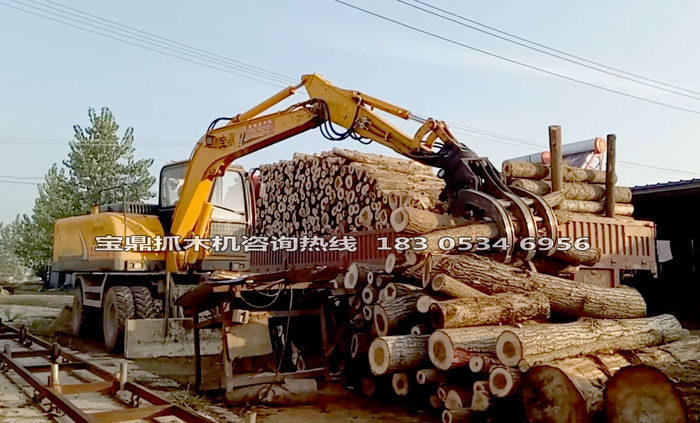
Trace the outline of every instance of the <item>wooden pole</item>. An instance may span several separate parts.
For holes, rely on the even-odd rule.
[[[534,364],[607,350],[632,349],[648,347],[678,340],[688,335],[688,331],[683,328],[675,317],[667,314],[648,318],[626,319],[580,319],[576,322],[556,324],[532,324],[504,331],[499,335],[495,349],[497,358],[506,366],[520,366],[521,370],[525,370]]]
[[[553,193],[559,191],[562,189],[563,176],[562,178],[562,152],[561,131],[561,127],[557,125],[551,125],[549,129],[550,157],[552,188]]]
[[[607,134],[607,148],[606,171],[606,180],[605,184],[606,188],[605,203],[605,211],[607,217],[615,217],[615,181],[616,141],[616,134]]]

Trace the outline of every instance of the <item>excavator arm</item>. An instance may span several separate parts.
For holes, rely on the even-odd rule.
[[[487,159],[481,158],[457,141],[444,122],[417,117],[407,110],[359,92],[338,88],[316,73],[303,76],[300,84],[286,88],[248,111],[229,119],[226,125],[215,128],[215,120],[206,133],[198,142],[192,154],[171,227],[171,235],[180,237],[205,236],[212,210],[209,199],[215,177],[222,175],[233,160],[259,150],[313,128],[320,127],[324,137],[334,140],[341,140],[349,137],[361,141],[365,139],[380,143],[407,157],[428,165],[440,168],[439,175],[447,182],[441,198],[449,202],[451,213],[462,216],[472,214],[495,221],[510,246],[515,245],[516,236],[537,236],[537,226],[533,215],[525,201],[510,191],[501,181],[497,171]],[[303,86],[311,99],[275,113],[261,114],[290,96]],[[418,121],[421,125],[413,136],[408,135],[377,113],[377,109],[402,119]],[[166,257],[167,271],[174,272],[183,270],[196,259],[181,252],[169,252]],[[550,209],[545,208],[543,213],[551,215],[544,219],[548,237],[556,238],[556,222]],[[526,201],[541,214],[546,203],[539,197],[533,196]],[[504,262],[511,259],[513,247],[505,253]],[[344,131],[338,132],[332,124],[342,127]],[[527,252],[527,260],[533,256]]]

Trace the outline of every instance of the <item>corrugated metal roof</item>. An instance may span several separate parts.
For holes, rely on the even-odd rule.
[[[700,188],[700,178],[693,178],[695,179],[672,181],[662,183],[650,184],[631,187],[632,190],[635,195],[655,192],[672,191],[688,189],[696,189]]]

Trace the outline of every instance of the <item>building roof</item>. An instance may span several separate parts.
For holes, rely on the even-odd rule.
[[[637,196],[648,194],[653,194],[674,192],[681,191],[693,191],[700,190],[700,178],[694,178],[694,179],[674,181],[668,181],[670,182],[651,184],[631,187],[633,194]]]

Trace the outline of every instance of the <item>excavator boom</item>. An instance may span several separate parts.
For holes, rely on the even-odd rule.
[[[172,222],[171,235],[183,238],[205,236],[212,208],[208,203],[215,177],[222,175],[233,160],[251,153],[315,127],[320,127],[325,138],[333,140],[352,139],[374,141],[386,146],[407,157],[428,165],[440,168],[439,174],[447,183],[441,198],[449,202],[451,212],[456,215],[491,219],[497,222],[510,247],[503,258],[505,262],[511,259],[516,236],[537,237],[537,228],[533,214],[527,205],[504,184],[492,164],[457,141],[444,122],[416,117],[410,111],[357,91],[346,90],[335,86],[316,73],[303,76],[300,84],[286,88],[253,108],[230,119],[226,125],[215,129],[216,120],[198,142],[190,159],[186,177]],[[166,254],[166,269],[171,272],[181,271],[201,258],[191,253],[173,251]],[[294,94],[301,87],[305,87],[310,99],[281,111],[262,115],[269,109]],[[399,118],[420,122],[421,126],[413,136],[408,135],[379,114],[377,109]],[[547,236],[556,239],[556,223],[551,212],[547,213],[546,203],[536,196],[532,199],[540,211],[544,210]],[[332,124],[345,128],[339,133]],[[535,252],[528,252],[525,258],[530,259]]]

